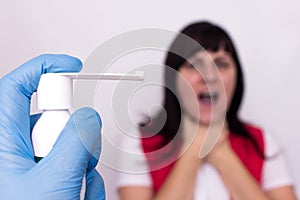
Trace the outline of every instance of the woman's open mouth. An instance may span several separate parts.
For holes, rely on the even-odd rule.
[[[217,102],[219,96],[217,92],[202,92],[204,93],[200,93],[198,96],[199,101],[200,101],[205,104],[213,104]]]

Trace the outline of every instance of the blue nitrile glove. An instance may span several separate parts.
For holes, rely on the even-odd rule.
[[[51,152],[37,164],[34,160],[34,156],[30,133],[34,124],[41,115],[35,115],[30,117],[30,105],[31,95],[36,91],[40,78],[41,74],[49,72],[76,72],[80,71],[82,64],[80,60],[66,55],[41,55],[27,62],[1,79],[0,80],[0,200],[74,200],[79,199],[83,176],[86,170],[86,194],[85,199],[92,200],[105,199],[105,191],[103,181],[101,177],[95,169],[97,163],[100,155],[101,147],[101,138],[100,133],[101,125],[101,121],[97,112],[90,108],[82,108],[75,112],[70,118],[61,134]]]

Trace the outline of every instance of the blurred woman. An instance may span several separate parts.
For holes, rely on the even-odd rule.
[[[262,129],[251,124],[243,122],[238,118],[238,111],[242,100],[244,84],[241,66],[236,49],[229,35],[219,26],[206,22],[198,22],[189,25],[180,32],[171,45],[166,57],[165,83],[166,87],[164,94],[164,109],[154,118],[143,123],[140,129],[141,139],[134,141],[123,141],[124,145],[136,147],[133,151],[141,153],[144,158],[137,165],[142,163],[147,166],[148,172],[136,174],[126,173],[120,173],[119,188],[119,193],[122,200],[140,200],[161,199],[165,200],[194,199],[204,200],[214,199],[218,200],[237,199],[247,200],[274,199],[296,200],[293,188],[293,183],[288,171],[283,153],[269,134],[264,133]]]

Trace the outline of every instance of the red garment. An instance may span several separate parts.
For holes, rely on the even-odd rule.
[[[160,187],[163,183],[167,176],[170,172],[175,163],[178,158],[180,150],[180,146],[179,142],[172,141],[163,147],[163,136],[158,134],[151,137],[143,137],[141,141],[142,143],[142,147],[149,165],[151,175],[154,189],[156,193]],[[230,133],[229,138],[232,148],[236,153],[242,162],[257,181],[261,184],[261,177],[264,158],[258,153],[254,146],[249,139],[242,136],[236,134]],[[264,152],[264,142],[263,135],[261,130],[252,126],[247,125],[246,128],[251,135],[255,140],[259,148]]]

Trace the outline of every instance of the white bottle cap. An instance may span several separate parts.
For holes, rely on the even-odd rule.
[[[58,73],[48,73],[42,75],[37,89],[37,101],[38,109],[44,110],[53,109],[68,109],[72,107],[72,101],[73,91],[72,80],[71,78],[67,76],[63,76]]]

